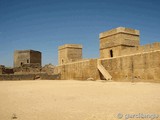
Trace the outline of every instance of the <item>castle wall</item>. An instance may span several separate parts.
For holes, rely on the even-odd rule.
[[[154,82],[159,81],[160,83],[160,51],[158,51],[154,52],[142,53],[139,54],[124,56],[114,58],[110,59],[104,59],[102,60],[102,64],[108,71],[112,76],[113,78],[113,80],[117,80],[117,81],[121,80],[126,81],[136,80],[143,81],[152,81]]]
[[[129,56],[123,56],[112,58],[108,58],[102,59],[102,64],[105,68],[111,75],[115,81],[146,81],[156,82],[156,81],[160,82],[160,51],[157,51],[153,52],[152,50],[152,52],[128,55]],[[97,68],[97,59],[90,59],[92,60],[88,60],[79,62],[75,62],[68,64],[55,67],[54,72],[55,73],[60,73],[61,75],[61,79],[72,79],[85,80],[88,78],[100,79],[101,75]]]
[[[99,76],[99,72],[97,68],[97,59],[91,59],[89,60],[85,60],[83,61],[70,63],[63,65],[56,66],[54,69],[54,73],[56,74],[60,73],[61,75],[61,79],[72,79],[81,80],[85,80],[89,78],[100,79]]]

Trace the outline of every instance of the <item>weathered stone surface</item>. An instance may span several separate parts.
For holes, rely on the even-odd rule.
[[[32,50],[16,50],[14,53],[14,67],[20,67],[24,64],[37,63],[41,65],[41,52]]]
[[[42,68],[42,72],[44,72],[48,74],[49,75],[53,75],[54,74],[54,70],[55,66],[51,64],[48,64],[43,67]]]
[[[34,80],[35,79],[35,75],[33,74],[22,74],[20,75],[0,75],[0,80]]]
[[[118,81],[128,81],[132,82],[137,81],[160,82],[160,43],[158,42],[141,46],[139,44],[140,41],[139,36],[140,34],[138,30],[128,28],[120,27],[115,29],[114,29],[100,34],[100,59],[102,65],[112,77],[113,80]],[[82,45],[76,44],[66,44],[59,47],[58,50],[58,66],[48,65],[41,67],[41,53],[37,51],[30,50],[22,51],[15,51],[14,56],[14,69],[15,75],[5,75],[0,76],[0,80],[7,79],[15,80],[22,79],[71,79],[84,80],[91,79],[95,80],[100,79],[104,79],[105,74],[101,75],[101,70],[99,71],[97,67],[97,62],[99,58],[95,59],[90,59],[86,60],[82,58]],[[0,66],[0,74],[11,74],[13,69],[6,68],[5,66]]]
[[[99,36],[100,40],[100,58],[107,58],[119,56],[121,55],[121,51],[124,49],[132,47],[139,46],[139,42],[140,42],[139,36],[140,34],[138,30],[130,29],[131,28],[118,27],[120,28],[112,29],[112,30],[101,33],[100,34]],[[112,54],[111,52],[112,50]]]
[[[115,81],[139,81],[160,82],[160,51],[155,51],[157,52],[150,52],[142,54],[141,53],[133,55],[124,56],[112,58],[107,58],[102,60],[102,63],[105,68],[111,75]],[[55,67],[54,72],[54,73],[58,73],[61,74],[62,79],[74,79],[85,80],[88,78],[99,79],[101,78],[101,74],[99,72],[97,68],[97,60],[95,59],[91,60],[88,60],[79,62],[75,62],[59,66]]]
[[[49,75],[45,73],[40,73],[38,74],[18,74],[14,75],[16,74],[12,75],[14,74],[10,75],[5,75],[7,74],[3,75],[0,75],[0,80],[34,80],[38,79],[43,80],[57,80],[61,79],[61,75],[59,74]]]
[[[76,44],[66,44],[64,45],[59,47],[58,50],[58,64],[60,65],[68,63],[77,61],[82,60],[82,45]]]
[[[25,74],[32,73],[37,73],[41,72],[41,65],[38,63],[29,63],[21,65],[21,67],[15,67],[14,70],[15,74],[21,74],[24,73],[22,74],[27,73]]]
[[[139,45],[140,40],[139,35],[140,37],[140,34],[138,30],[131,29],[129,28],[120,27],[106,32],[100,33],[100,58],[103,58],[102,63],[106,70],[110,73],[113,78],[113,80],[134,81],[159,81],[160,83],[160,74],[159,70],[160,66],[160,43],[155,43],[142,46]],[[68,60],[71,58],[72,54],[68,57],[68,54],[72,53],[72,49],[71,51],[67,50],[67,46],[69,50],[70,49],[74,46],[65,45],[60,47],[59,48],[59,65],[61,66],[56,66],[53,73],[57,73],[61,74],[61,78],[64,79],[81,79],[86,80],[87,78],[100,79],[104,79],[104,78],[97,68],[97,59],[92,60],[84,60],[76,62],[70,61]],[[65,60],[63,65],[61,64],[63,58]],[[77,51],[76,50],[77,54],[82,53]],[[77,48],[81,48],[80,46],[78,47],[77,45]]]
[[[0,74],[13,74],[14,72],[12,68],[8,68],[3,65],[0,65]]]
[[[67,63],[69,64],[60,65],[55,67],[54,72],[56,74],[61,74],[61,79],[71,79],[82,80],[86,80],[87,78],[91,78],[96,79],[94,80],[100,79],[99,76],[99,72],[97,68],[97,59],[89,59],[91,60],[86,60],[77,62]]]

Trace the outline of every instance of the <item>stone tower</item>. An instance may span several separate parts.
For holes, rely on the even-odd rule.
[[[118,28],[110,30],[111,31],[105,31],[107,32],[100,33],[99,37],[100,39],[100,58],[109,58],[119,56],[121,56],[121,52],[122,50],[127,48],[130,47],[134,47],[139,46],[140,40],[139,36],[140,34],[138,30],[130,29],[131,28],[118,27]]]
[[[34,64],[35,63],[40,65],[41,67],[41,52],[32,50],[16,50],[14,53],[14,67],[19,67],[25,64]]]
[[[65,64],[71,62],[78,61],[82,59],[82,45],[78,44],[66,44],[62,46],[59,46],[58,51],[58,64],[60,65]]]

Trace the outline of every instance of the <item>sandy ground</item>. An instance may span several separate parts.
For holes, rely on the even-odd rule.
[[[130,116],[136,114],[152,115],[150,114],[160,115],[160,88],[160,84],[152,83],[140,83],[114,82],[92,81],[79,81],[66,80],[57,81],[59,80],[52,81],[46,80],[39,80],[35,81],[0,81],[0,120],[12,120],[10,119],[19,120],[119,120],[121,117],[121,120],[127,119],[133,120],[133,118],[128,118],[133,116]],[[159,120],[160,116],[154,119],[155,120]],[[149,118],[143,119],[144,120],[150,120]],[[16,117],[12,117],[14,113]],[[140,120],[140,118],[136,118],[136,120]]]

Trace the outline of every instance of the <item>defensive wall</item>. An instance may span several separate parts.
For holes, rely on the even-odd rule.
[[[154,82],[160,82],[160,50],[156,50],[148,52],[143,52],[135,54],[126,55],[117,57],[100,59],[98,60],[101,60],[102,64],[105,68],[111,75],[113,80],[118,81],[135,81]],[[89,59],[91,60],[87,60],[76,62],[70,63],[63,65],[56,66],[54,70],[54,73],[59,74],[57,73],[61,74],[61,79],[68,79],[82,80],[86,80],[89,78],[93,78],[94,80],[103,79],[104,79],[102,74],[101,74],[97,68],[97,60],[99,59]]]
[[[56,74],[60,73],[58,74],[61,74],[61,79],[71,79],[82,80],[86,80],[88,78],[100,79],[99,76],[99,72],[97,68],[97,59],[89,59],[91,60],[86,60],[82,61],[74,62],[62,65],[56,66],[54,69],[54,73]]]
[[[100,46],[100,58],[87,60],[83,60],[74,62],[65,62],[65,64],[60,64],[56,67],[54,69],[54,73],[61,74],[61,79],[72,79],[85,80],[89,78],[91,78],[95,80],[99,79],[103,79],[110,80],[112,79],[116,81],[159,81],[160,83],[160,43],[156,42],[152,44],[148,44],[146,45],[140,46],[140,34],[139,30],[137,30],[129,28],[122,27],[118,27],[118,28],[103,32],[99,34]],[[65,56],[65,55],[59,53],[60,58],[61,57]],[[67,48],[65,44],[62,48]],[[70,56],[66,56],[69,58],[66,59],[70,59]],[[81,45],[76,45],[79,46]],[[70,53],[69,51],[68,54]]]

